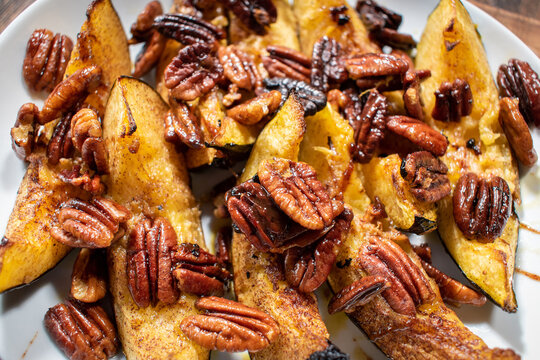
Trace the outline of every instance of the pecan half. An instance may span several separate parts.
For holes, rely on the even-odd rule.
[[[304,82],[288,78],[266,78],[264,81],[265,87],[269,90],[278,90],[282,95],[282,102],[283,104],[291,93],[294,93],[297,99],[303,107],[306,116],[310,116],[323,109],[326,105],[326,95],[312,86]]]
[[[474,239],[485,242],[492,242],[501,235],[512,210],[512,197],[507,182],[499,176],[491,176],[488,178],[481,178],[473,173],[467,173],[460,178],[454,190],[453,201],[453,213],[455,221],[458,227],[467,239]]]
[[[12,140],[12,148],[17,156],[22,160],[26,160],[28,156],[32,153],[34,146],[34,141],[36,129],[36,122],[39,112],[38,107],[32,103],[27,103],[22,105],[18,112],[16,121],[14,126],[10,132]]]
[[[381,276],[365,276],[355,281],[348,286],[342,289],[331,298],[328,307],[329,314],[334,314],[338,312],[352,312],[358,307],[366,304],[373,299],[373,297],[384,291],[390,287],[390,283]]]
[[[45,90],[49,92],[61,81],[71,56],[73,46],[73,42],[68,36],[58,33],[54,35],[49,29],[37,29],[32,34],[28,41],[23,66],[23,76],[25,81],[29,88],[35,91],[40,91]]]
[[[132,75],[135,77],[141,77],[147,74],[151,69],[155,67],[164,52],[167,40],[160,32],[154,31],[151,37],[145,44],[136,58],[134,68]]]
[[[287,47],[276,45],[271,45],[266,48],[270,56],[262,56],[262,62],[270,77],[284,77],[306,82],[306,83],[310,81],[311,65],[311,60],[301,52]]]
[[[418,200],[431,203],[438,201],[447,196],[451,193],[450,183],[447,175],[448,169],[446,165],[439,159],[435,157],[430,153],[426,151],[418,151],[407,155],[402,162],[400,172],[402,177],[408,182],[410,191]]]
[[[396,55],[368,53],[368,54],[357,55],[343,60],[346,69],[352,79],[356,81],[358,87],[362,89],[374,87],[381,83],[386,84],[390,82],[395,82],[398,89],[401,82],[401,78],[407,71],[409,67],[408,63]],[[391,90],[386,88],[383,90]]]
[[[322,285],[326,280],[335,262],[338,252],[340,246],[344,237],[348,233],[353,216],[352,210],[346,209],[336,218],[334,227],[323,237],[315,243],[309,246],[302,248],[296,247],[288,249],[285,253],[284,260],[284,267],[287,281],[292,286],[302,292],[307,293],[314,291]]]
[[[326,93],[330,89],[330,85],[338,85],[347,80],[348,75],[346,70],[340,59],[341,53],[341,47],[337,41],[331,38],[324,36],[315,43],[313,48],[311,70],[311,85],[320,90]]]
[[[93,109],[83,108],[76,113],[71,119],[71,130],[70,132],[73,145],[81,154],[84,162],[92,169],[94,169],[103,174],[108,173],[108,154],[102,139],[102,130],[101,123],[97,114]]]
[[[267,314],[261,311],[231,300],[212,296],[198,299],[196,305],[199,309],[204,310],[204,314],[189,316],[182,320],[180,327],[183,332],[188,338],[207,349],[231,352],[247,351],[255,352],[263,349],[279,337],[279,324]]]
[[[345,111],[346,117],[354,130],[354,135],[355,143],[352,149],[353,160],[362,163],[370,162],[378,145],[384,136],[386,125],[387,101],[386,97],[380,94],[376,89],[373,89],[363,95],[361,99],[352,99],[350,104],[346,107]]]
[[[85,99],[90,92],[100,84],[102,71],[98,66],[91,65],[78,70],[57,85],[49,95],[45,101],[38,120],[40,124],[44,124],[53,120],[73,110],[76,105]]]
[[[472,93],[469,84],[464,80],[460,79],[456,79],[453,83],[443,82],[440,87],[435,93],[435,104],[432,113],[432,117],[437,120],[449,122],[450,121],[459,121],[462,116],[470,115],[473,105]]]
[[[386,8],[379,5],[374,1],[370,0],[359,0],[357,3],[356,9],[359,14],[362,21],[370,31],[370,35],[383,45],[388,45],[395,48],[408,49],[416,46],[416,43],[411,35],[400,33],[397,30],[401,24],[402,20],[402,16]]]
[[[232,230],[230,226],[226,226],[219,229],[215,239],[216,245],[216,255],[219,261],[225,264],[229,265],[231,260],[230,259],[229,250],[231,245],[232,237]]]
[[[55,127],[51,138],[48,144],[47,150],[47,154],[48,162],[53,165],[57,164],[61,158],[70,158],[73,152],[73,148],[71,139],[70,128],[72,113],[68,113],[61,118]]]
[[[525,120],[521,114],[519,108],[520,100],[507,97],[500,99],[499,122],[518,160],[524,165],[528,167],[532,167],[537,162],[538,158],[537,154],[534,148],[530,131]]]
[[[178,41],[185,45],[192,45],[198,43],[204,43],[210,48],[216,48],[218,40],[223,39],[226,37],[225,31],[218,27],[199,18],[185,14],[165,14],[155,18],[153,26],[158,31],[165,36]]]
[[[87,303],[94,303],[101,299],[105,296],[107,289],[106,285],[107,267],[105,254],[99,250],[82,248],[80,251],[73,266],[71,281],[71,288],[70,292],[72,297],[77,300]]]
[[[527,62],[516,59],[511,59],[507,65],[501,65],[498,72],[497,81],[501,95],[505,97],[513,97],[519,99],[519,108],[524,118],[529,122],[534,122],[535,126],[540,126],[540,80],[537,73],[533,70]]]
[[[294,221],[308,229],[319,230],[330,225],[332,221],[337,214],[333,213],[332,202],[329,195],[324,186],[317,178],[316,172],[312,167],[305,163],[301,162],[295,162],[284,159],[276,159],[272,161],[265,160],[261,163],[258,169],[258,174],[260,182],[268,191],[277,205],[286,214]]]
[[[190,101],[209,92],[223,77],[223,69],[217,58],[211,55],[211,47],[203,43],[195,43],[195,44],[184,47],[166,68],[164,73],[165,85],[170,90],[170,94],[177,99],[186,101]]]
[[[156,0],[149,2],[137,17],[136,22],[131,25],[130,31],[133,37],[129,40],[129,44],[136,44],[142,42],[148,41],[153,35],[153,24],[156,17],[163,14],[163,10],[160,2]]]
[[[439,132],[435,130],[425,123],[421,121],[405,116],[401,116],[388,116],[386,124],[387,129],[398,135],[402,136],[423,149],[437,156],[441,156],[445,154],[449,143],[447,138]]]
[[[58,304],[48,310],[44,319],[44,325],[51,338],[66,355],[69,359],[106,359],[113,356],[117,352],[118,341],[115,327],[101,306],[84,304],[76,301],[69,300],[62,304]]]
[[[58,176],[63,182],[68,183],[74,186],[79,187],[93,195],[100,195],[105,192],[105,185],[101,181],[100,175],[95,175],[91,177],[88,171],[81,173],[81,168],[79,165],[75,165],[72,169],[68,170],[63,170],[58,173]]]
[[[51,235],[58,241],[73,247],[101,248],[109,246],[120,229],[120,224],[128,220],[131,216],[130,212],[125,207],[110,200],[100,197],[95,197],[89,202],[74,198],[67,201],[61,204],[57,213],[59,224],[51,229]]]
[[[247,29],[256,33],[257,34],[262,35],[266,34],[266,28],[277,20],[277,10],[272,1],[273,0],[219,0],[220,2],[237,16]]]
[[[250,55],[233,45],[230,45],[226,47],[220,47],[218,50],[219,61],[223,67],[225,77],[240,88],[248,90],[253,90],[262,88],[262,78]]]
[[[140,219],[130,234],[127,249],[127,260],[126,267],[129,289],[133,299],[139,307],[146,307],[152,304],[156,304],[158,300],[166,304],[174,303],[179,295],[175,285],[172,273],[173,261],[173,254],[177,246],[177,235],[170,223],[165,218],[158,218],[153,221],[147,217]]]
[[[192,149],[200,149],[204,147],[204,136],[200,127],[198,118],[192,113],[187,105],[172,98],[168,99],[172,109],[167,112],[165,120],[166,130],[165,137],[166,141],[179,145],[184,145]]]
[[[270,114],[273,114],[279,107],[281,103],[281,93],[276,90],[272,90],[272,91],[264,93],[242,104],[235,106],[227,111],[227,115],[236,121],[245,125],[252,125],[257,123]]]
[[[215,256],[202,249],[197,244],[182,243],[173,256],[173,260],[176,265],[172,275],[177,279],[177,286],[183,292],[194,294],[200,296],[215,295],[222,296],[224,292],[227,281],[231,279],[231,274],[226,270],[225,265]]]

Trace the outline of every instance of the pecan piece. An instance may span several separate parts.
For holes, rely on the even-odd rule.
[[[521,114],[519,108],[520,100],[507,97],[500,99],[499,122],[518,160],[524,165],[528,167],[532,167],[537,162],[538,158],[537,154],[534,148],[530,131],[525,120]]]
[[[178,41],[185,45],[192,45],[198,43],[204,43],[210,48],[216,48],[217,46],[218,40],[223,39],[226,37],[225,31],[218,27],[199,18],[185,14],[165,14],[155,18],[153,26],[158,31],[165,36]]]
[[[204,314],[189,316],[182,320],[180,327],[183,332],[188,338],[207,349],[231,352],[247,351],[254,352],[264,349],[278,337],[280,332],[278,323],[267,314],[261,311],[231,300],[212,296],[198,299],[195,305],[199,309],[204,310]]]
[[[101,123],[97,114],[93,109],[83,108],[76,113],[71,119],[71,137],[73,145],[81,153],[83,161],[92,169],[94,169],[103,174],[108,173],[108,154],[102,139],[102,128]]]
[[[473,173],[467,173],[460,178],[454,190],[453,199],[453,213],[456,224],[463,234],[468,239],[475,239],[484,242],[492,242],[501,235],[512,210],[512,197],[507,182],[499,176],[491,176],[488,178],[481,178]]]
[[[302,292],[307,293],[314,291],[322,285],[326,280],[335,262],[342,240],[348,233],[353,216],[352,210],[346,209],[336,218],[334,227],[323,237],[315,243],[309,246],[303,248],[295,247],[289,249],[285,252],[284,263],[286,278],[289,284]]]
[[[153,24],[156,17],[163,14],[163,10],[160,2],[156,0],[149,2],[145,7],[142,12],[138,14],[136,22],[131,25],[130,31],[133,37],[129,40],[129,44],[136,44],[142,42],[148,41],[153,35]]]
[[[390,287],[390,283],[381,276],[365,276],[355,281],[335,294],[329,302],[328,309],[329,314],[334,314],[338,312],[352,312],[358,307],[366,304],[373,299],[373,297],[384,291]]]
[[[269,90],[278,90],[282,95],[282,103],[284,103],[290,94],[294,93],[297,99],[303,107],[306,116],[310,116],[323,109],[326,105],[326,95],[312,86],[304,82],[288,78],[266,78],[264,81],[265,87]]]
[[[277,20],[277,10],[272,1],[273,0],[219,0],[220,2],[237,16],[247,29],[254,32],[259,35],[263,35],[266,34],[266,28]]]
[[[107,291],[106,284],[106,271],[107,267],[105,254],[98,249],[90,249],[84,248],[80,250],[73,266],[71,281],[71,288],[70,292],[72,297],[77,300],[87,303],[92,303],[96,302],[104,297]]]
[[[178,247],[173,256],[173,260],[176,265],[172,275],[176,278],[178,288],[183,292],[194,294],[200,296],[214,295],[221,296],[223,295],[227,281],[231,279],[231,275],[226,269],[224,264],[215,256],[202,249],[196,244],[183,243]]]
[[[61,81],[70,58],[73,47],[73,42],[69,37],[58,33],[54,35],[50,30],[44,29],[37,29],[32,34],[27,43],[26,53],[23,65],[23,76],[25,81],[29,88],[35,91],[40,91],[45,90],[49,92]]]
[[[12,140],[12,148],[17,156],[22,160],[26,160],[33,150],[34,146],[34,141],[36,129],[36,122],[39,112],[38,107],[32,103],[27,103],[22,105],[18,112],[16,121],[14,126],[10,132]]]
[[[74,186],[79,187],[93,195],[100,195],[105,192],[105,185],[101,181],[100,175],[94,175],[92,178],[87,170],[84,174],[81,174],[81,168],[78,164],[70,170],[63,170],[59,172],[58,176],[63,182],[68,183]]]
[[[324,36],[314,44],[312,56],[311,75],[311,85],[324,92],[328,92],[330,85],[338,85],[347,80],[348,75],[344,65],[342,64],[340,59],[341,53],[341,46],[336,40]]]
[[[233,45],[230,45],[226,47],[220,47],[218,50],[219,61],[223,67],[224,74],[227,79],[240,88],[248,90],[253,90],[262,88],[262,78],[250,55]]]
[[[270,56],[262,56],[262,62],[271,77],[285,77],[305,82],[310,82],[311,64],[311,60],[301,52],[287,47],[276,45],[271,45],[266,48]]]
[[[44,325],[47,331],[53,340],[57,345],[65,354],[69,359],[106,359],[113,356],[117,352],[118,341],[115,327],[103,309],[97,305],[84,304],[77,301],[69,300],[62,304],[58,304],[48,310],[44,319]]]
[[[497,81],[501,95],[505,97],[513,97],[519,99],[519,108],[524,118],[529,122],[534,122],[535,126],[540,126],[540,80],[537,73],[533,70],[527,62],[516,59],[511,59],[507,65],[501,65],[498,72]]]
[[[175,285],[172,273],[173,261],[173,254],[177,246],[177,235],[170,223],[165,218],[158,218],[153,221],[145,217],[139,221],[130,234],[127,250],[127,260],[126,267],[129,289],[133,299],[139,307],[146,307],[152,304],[156,304],[158,300],[166,304],[174,303],[179,295]]]
[[[231,260],[230,259],[229,250],[231,245],[232,237],[232,230],[230,226],[227,226],[220,228],[216,236],[216,255],[219,261],[225,264],[229,265]]]
[[[447,122],[452,121],[459,121],[462,116],[470,115],[473,105],[472,93],[469,84],[464,80],[460,79],[456,79],[453,83],[443,82],[440,87],[435,93],[435,104],[432,112],[432,116],[434,119]]]
[[[200,128],[199,121],[186,104],[171,98],[169,100],[172,109],[168,111],[165,120],[166,130],[165,137],[166,141],[179,145],[184,145],[192,149],[200,149],[204,147],[204,137],[201,129]]]
[[[72,115],[70,112],[61,118],[55,127],[47,148],[47,154],[48,162],[53,165],[57,164],[61,158],[67,158],[71,157],[73,150],[70,131],[70,127]]]
[[[186,101],[190,101],[209,92],[223,77],[223,69],[217,58],[211,55],[211,47],[203,43],[195,43],[195,44],[187,46],[180,50],[178,54],[167,67],[164,73],[165,81],[165,86],[169,89],[172,96],[177,99]]]
[[[270,114],[273,114],[279,107],[281,103],[281,93],[276,90],[272,90],[272,91],[264,93],[242,104],[235,106],[227,111],[227,115],[243,125],[252,125],[257,123]]]
[[[73,110],[76,105],[85,99],[90,92],[100,84],[102,72],[100,68],[94,65],[91,65],[78,70],[57,85],[47,98],[40,113],[38,120],[40,124],[44,124],[53,120]]]
[[[371,80],[384,79],[388,82],[388,78],[396,77],[401,79],[401,76],[405,74],[409,67],[408,63],[396,55],[368,53],[368,54],[357,55],[343,60],[346,69],[350,77],[354,80]],[[364,88],[361,83],[356,82],[360,88]]]
[[[449,143],[447,138],[443,135],[435,130],[425,123],[421,121],[405,116],[388,116],[386,124],[387,129],[400,136],[404,137],[421,148],[432,153],[436,156],[441,156],[445,154]]]
[[[295,162],[284,159],[276,159],[272,161],[265,160],[259,165],[258,174],[261,183],[268,191],[277,205],[286,214],[294,221],[308,229],[315,230],[319,230],[329,225],[337,214],[334,214],[331,199],[323,184],[317,179],[317,175],[314,169],[308,164],[301,162]]]
[[[346,116],[354,130],[354,137],[355,141],[352,152],[354,160],[361,163],[366,163],[371,160],[378,145],[384,136],[386,125],[387,101],[386,97],[380,94],[376,89],[373,89],[364,94],[360,100],[355,99],[346,107],[345,112]]]
[[[51,235],[58,241],[73,247],[100,248],[109,246],[120,229],[120,224],[128,220],[131,216],[130,212],[125,207],[110,200],[100,197],[95,197],[89,202],[74,198],[62,203],[59,208],[57,216],[58,216],[59,226],[56,226],[51,229]]]
[[[400,172],[402,177],[407,181],[410,187],[410,191],[418,200],[431,203],[438,201],[447,196],[451,193],[450,183],[447,175],[448,169],[446,165],[439,159],[435,157],[430,153],[426,151],[418,151],[407,155],[402,161]]]
[[[140,52],[137,56],[135,63],[134,69],[132,75],[135,77],[141,77],[147,74],[154,67],[155,67],[161,57],[162,54],[165,49],[167,38],[158,32],[154,31],[151,37],[145,44]]]

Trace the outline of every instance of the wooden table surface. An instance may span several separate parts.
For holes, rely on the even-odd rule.
[[[512,31],[534,51],[540,57],[540,0],[468,0],[485,11],[502,23]],[[0,34],[11,21],[35,0],[0,0]]]

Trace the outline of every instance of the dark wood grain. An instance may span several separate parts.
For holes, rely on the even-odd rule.
[[[534,51],[540,57],[540,0],[471,0],[471,2],[485,11],[502,23],[512,31]],[[0,0],[0,33],[4,30],[11,21],[35,0]]]

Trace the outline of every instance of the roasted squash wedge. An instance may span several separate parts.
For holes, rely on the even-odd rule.
[[[62,166],[68,166],[67,161],[64,165],[52,166],[48,163],[45,151],[39,151],[30,156],[28,168],[20,186],[14,208],[9,220],[3,240],[0,244],[0,292],[18,286],[29,283],[53,267],[69,252],[70,248],[54,240],[49,233],[49,229],[56,224],[55,210],[59,204],[73,196],[83,197],[80,191],[62,182],[57,175]],[[131,67],[126,37],[119,19],[109,0],[96,0],[87,9],[87,18],[83,25],[66,70],[66,76],[83,67],[93,64],[102,67],[103,85],[86,100],[103,114],[110,88],[117,76],[130,73]]]
[[[519,182],[517,164],[498,121],[498,94],[479,35],[466,10],[459,0],[442,0],[430,16],[418,47],[416,62],[417,67],[431,69],[432,76],[421,85],[422,97],[425,106],[426,122],[434,128],[443,132],[448,138],[450,145],[447,152],[442,159],[449,168],[449,178],[453,188],[462,174],[473,172],[479,175],[490,174],[499,176],[506,180],[516,202],[520,202]],[[500,307],[509,312],[516,311],[517,305],[512,286],[519,222],[515,214],[511,215],[501,236],[492,243],[483,243],[465,238],[454,221],[452,200],[450,196],[438,202],[438,220],[439,234],[447,249],[467,278],[473,282]],[[431,116],[435,100],[434,93],[444,81],[453,82],[457,78],[468,81],[473,97],[472,113],[459,121],[446,123],[434,120]],[[481,147],[481,154],[477,155],[465,146],[468,139],[474,139]]]
[[[110,284],[117,324],[127,359],[208,359],[209,351],[187,339],[179,329],[179,324],[184,317],[197,313],[194,303],[198,297],[183,293],[177,303],[170,305],[159,304],[140,309],[132,299],[127,283],[126,258],[127,235],[142,215],[167,218],[176,231],[180,242],[196,243],[205,248],[200,222],[200,212],[189,187],[189,179],[183,155],[176,153],[173,145],[166,142],[163,136],[164,124],[154,119],[164,118],[169,107],[151,87],[139,80],[127,77],[120,77],[113,87],[104,119],[104,138],[109,154],[109,165],[111,172],[107,182],[109,196],[129,209],[133,215],[127,226],[126,235],[108,249]]]
[[[482,340],[468,330],[452,311],[446,307],[441,298],[436,284],[430,279],[430,284],[436,295],[432,301],[419,307],[414,317],[399,314],[393,311],[383,297],[378,294],[373,301],[349,314],[350,319],[365,332],[368,337],[391,359],[468,359],[475,358],[498,359],[518,359],[517,355],[511,350],[489,349]],[[330,189],[343,188],[343,196],[345,203],[353,209],[354,217],[350,231],[339,251],[336,264],[350,264],[343,266],[334,265],[328,280],[333,291],[338,291],[365,275],[355,260],[363,243],[371,236],[383,236],[387,233],[398,234],[396,230],[390,228],[385,224],[373,224],[365,219],[364,215],[371,202],[358,176],[362,165],[356,164],[353,169],[345,170],[351,161],[348,145],[353,139],[353,131],[346,121],[337,113],[330,110],[324,110],[312,117],[306,119],[307,127],[301,146],[299,160],[308,162],[316,169],[319,178]],[[413,261],[421,268],[419,260],[406,239],[399,243]]]

